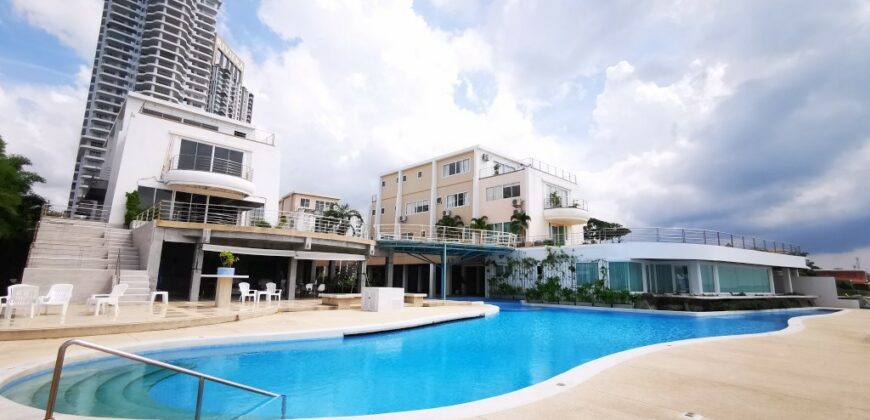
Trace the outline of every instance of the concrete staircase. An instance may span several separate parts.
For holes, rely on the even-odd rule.
[[[128,289],[121,301],[128,302],[148,302],[150,298],[150,282],[146,270],[140,270],[138,250],[134,246],[131,230],[95,221],[43,217],[40,221],[37,232],[28,257],[27,268],[33,276],[39,275],[41,271],[56,277],[59,270],[64,272],[63,278],[76,279],[91,277],[98,272],[110,277],[121,274],[115,281],[128,284]]]

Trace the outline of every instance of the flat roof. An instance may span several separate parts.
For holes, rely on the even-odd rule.
[[[291,191],[281,197],[281,201],[295,194],[302,195],[336,200],[340,200],[340,197],[327,195],[323,194],[306,192],[300,191]]]

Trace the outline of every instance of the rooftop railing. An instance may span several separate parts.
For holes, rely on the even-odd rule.
[[[577,183],[577,176],[571,172],[532,158],[527,158],[520,161],[525,167],[529,167],[562,179],[575,184]]]
[[[678,228],[642,227],[638,228],[620,227],[622,228],[603,229],[577,234],[556,234],[544,236],[529,237],[525,238],[525,245],[530,246],[595,244],[602,243],[648,242],[667,243],[683,243],[709,245],[760,251],[792,255],[805,255],[800,246],[780,241],[775,241],[744,235],[740,235],[710,230]]]
[[[367,238],[367,233],[363,221],[355,217],[342,218],[328,217],[321,214],[298,211],[293,212],[275,211],[266,211],[261,208],[256,208],[226,205],[186,203],[174,201],[161,201],[153,207],[139,214],[131,226],[136,227],[153,220],[158,220],[204,224],[256,227],[280,230],[321,233],[350,237]]]
[[[511,233],[487,230],[473,229],[465,227],[455,227],[407,224],[382,224],[375,226],[375,239],[379,240],[451,243],[474,245],[488,245],[512,247],[516,246],[517,235]]]

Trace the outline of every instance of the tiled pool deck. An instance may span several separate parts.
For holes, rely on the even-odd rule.
[[[870,384],[870,311],[848,310],[834,315],[803,319],[804,328],[793,328],[787,333],[723,339],[670,347],[624,361],[578,384],[566,383],[563,392],[534,403],[477,417],[486,419],[573,418],[648,418],[679,419],[688,411],[707,419],[763,419],[870,418],[870,400],[865,397]],[[82,338],[107,346],[124,347],[164,340],[191,340],[337,329],[367,329],[480,315],[488,310],[485,305],[409,308],[398,312],[370,313],[353,310],[280,312],[232,322],[167,330],[103,335]],[[23,366],[52,361],[57,348],[65,339],[0,341],[0,378],[22,370]],[[38,419],[41,412],[0,398],[0,411],[5,419]],[[84,353],[78,348],[71,355]],[[57,419],[74,417],[58,415]]]

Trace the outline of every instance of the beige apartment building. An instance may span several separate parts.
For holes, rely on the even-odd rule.
[[[290,212],[301,211],[319,214],[328,209],[333,205],[339,204],[340,199],[339,197],[303,192],[290,192],[282,197],[279,202],[279,210],[285,212]]]
[[[373,196],[370,208],[370,234],[373,239],[382,239],[399,232],[409,236],[432,228],[444,216],[459,217],[467,228],[473,219],[486,216],[491,230],[507,232],[511,230],[511,217],[515,211],[525,212],[530,218],[527,229],[521,237],[520,246],[555,244],[567,244],[570,238],[578,238],[589,217],[585,201],[579,198],[576,175],[533,159],[514,159],[493,151],[474,146],[388,172],[380,176],[378,193]],[[410,291],[432,293],[435,283],[432,278],[435,268],[430,262],[408,255],[395,255],[392,262],[394,272],[392,276],[379,272],[378,267],[385,264],[384,258],[372,258],[369,263],[373,270],[371,274],[376,283],[379,277],[392,280],[396,287],[400,282]],[[467,280],[464,289],[457,284],[448,294],[483,294],[483,259],[454,267],[460,277]]]

